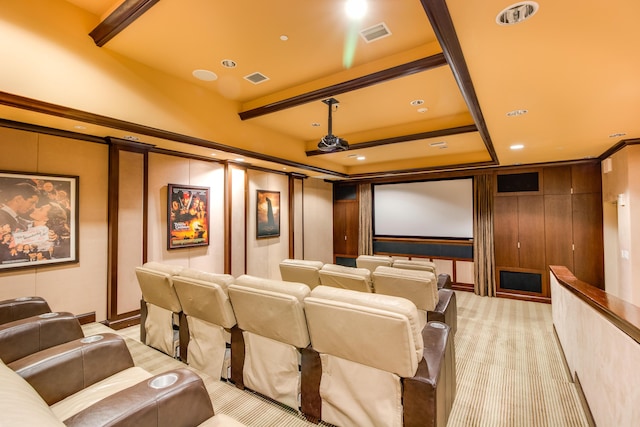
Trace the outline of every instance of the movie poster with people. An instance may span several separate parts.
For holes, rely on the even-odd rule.
[[[172,184],[168,184],[168,249],[209,245],[209,188]]]
[[[47,175],[12,172],[0,172],[0,270],[21,267],[34,267],[47,264],[78,261],[78,229],[77,210],[78,176]]]

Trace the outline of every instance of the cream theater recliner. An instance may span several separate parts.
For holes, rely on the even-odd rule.
[[[320,286],[312,291],[305,304],[312,349],[305,350],[303,358],[317,361],[303,364],[303,383],[314,383],[303,389],[302,410],[309,419],[323,421],[343,427],[445,426],[455,395],[455,358],[452,338],[448,326],[439,322],[431,322],[421,331],[416,306],[407,299]],[[321,374],[314,372],[320,366]]]
[[[408,270],[392,267],[377,267],[373,274],[373,286],[377,294],[391,295],[405,298],[411,301],[416,305],[420,319],[421,328],[427,323],[427,312],[435,310],[438,303],[438,293],[436,277],[431,271]]]
[[[233,283],[234,279],[232,275],[210,273],[184,268],[179,275],[173,277],[173,284],[181,304],[183,312],[180,327],[180,358],[191,366],[208,374],[213,378],[228,378],[230,359],[231,328],[237,323],[228,295],[228,286]]]
[[[303,302],[310,292],[309,287],[305,284],[266,279],[242,274],[229,288],[229,294],[237,321],[237,327],[232,330],[232,352],[231,380],[240,389],[248,388],[295,409],[299,409],[301,350],[309,345],[309,338]]]
[[[320,276],[321,285],[326,286],[355,290],[363,292],[372,292],[371,274],[368,269],[345,266],[333,264],[325,264],[319,272]]]
[[[412,270],[429,271],[437,277],[438,275],[437,273],[436,264],[432,262],[425,259],[414,259],[408,260],[402,259],[394,260],[391,266],[395,268],[399,268],[403,269]]]
[[[286,259],[280,262],[279,267],[281,275],[283,281],[302,283],[307,284],[311,290],[320,284],[319,270],[324,266],[323,262],[310,260]]]
[[[372,274],[378,266],[388,266],[386,267],[392,266],[393,260],[390,256],[378,255],[359,255],[356,259],[356,268],[364,268],[368,269]]]
[[[140,338],[142,342],[163,352],[173,357],[178,357],[179,338],[178,334],[179,324],[179,316],[182,310],[181,305],[173,285],[173,276],[179,274],[183,267],[155,262],[147,262],[142,266],[135,269],[137,279],[142,293],[141,308]]]

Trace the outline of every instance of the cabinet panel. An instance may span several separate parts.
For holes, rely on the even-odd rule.
[[[572,171],[572,185],[574,194],[587,193],[601,193],[602,189],[601,178],[601,170],[600,163],[595,163],[593,164],[589,164],[573,165],[571,169]]]
[[[518,199],[518,228],[520,248],[519,261],[519,266],[523,268],[538,269],[545,270],[545,252],[544,213],[544,201],[543,196],[520,196]]]
[[[517,246],[518,238],[518,217],[517,213],[518,209],[517,197],[495,197],[494,202],[494,252],[496,265],[501,266],[517,266],[519,262]]]
[[[573,229],[575,250],[574,255],[574,275],[581,280],[604,289],[603,231],[602,226],[602,204],[601,193],[573,194]]]
[[[548,265],[563,265],[573,271],[574,257],[572,246],[572,195],[544,195],[545,215],[545,230],[546,252],[546,261]]]
[[[563,167],[551,167],[543,169],[543,186],[545,195],[564,194],[571,194],[572,180],[571,169],[568,165]]]

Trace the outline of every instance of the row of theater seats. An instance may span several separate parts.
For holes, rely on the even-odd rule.
[[[439,321],[447,324],[452,328],[454,335],[457,328],[457,307],[455,294],[451,289],[451,280],[449,274],[438,274],[434,263],[428,261],[397,259],[387,256],[373,256],[361,255],[356,260],[357,267],[353,267],[331,264],[325,264],[319,261],[292,259],[284,259],[279,265],[282,280],[305,283],[312,289],[320,285],[401,297],[408,299],[414,303],[418,309],[422,325],[429,321]]]
[[[159,341],[149,337],[161,329],[168,338],[177,327],[180,353],[186,363],[213,376],[228,379],[241,389],[246,388],[300,411],[310,420],[327,422],[339,426],[445,426],[455,395],[455,354],[452,330],[447,324],[435,321],[424,323],[415,304],[406,298],[323,286],[310,287],[304,283],[267,279],[246,275],[235,278],[229,275],[206,273],[150,261],[135,270],[142,292],[141,338],[149,345]],[[162,316],[151,316],[156,311],[163,312]]]
[[[200,377],[187,368],[174,370],[154,376],[135,365],[124,340],[116,334],[107,333],[85,337],[77,319],[71,313],[52,313],[46,301],[36,296],[0,301],[0,426],[91,426],[218,426],[241,427],[240,423],[225,415],[215,415],[209,396]]]

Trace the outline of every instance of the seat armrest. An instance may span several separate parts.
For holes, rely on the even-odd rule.
[[[107,333],[80,339],[43,350],[18,360],[7,365],[28,382],[50,406],[59,401],[81,390],[118,372],[134,366],[132,358],[123,338],[115,334]]]
[[[437,279],[437,288],[440,289],[452,289],[452,283],[451,278],[449,274],[439,274]]]
[[[452,328],[452,334],[455,335],[457,328],[457,304],[456,295],[454,291],[450,289],[438,289],[438,301],[434,311],[427,311],[427,321],[437,321],[445,323]]]
[[[112,395],[98,402],[64,421],[67,427],[77,426],[196,426],[215,415],[210,398],[202,380],[198,375],[187,369],[183,368],[157,375],[134,386]]]
[[[22,297],[8,300],[0,301],[0,325],[22,319],[50,312],[50,308],[47,302],[42,297]]]
[[[403,409],[404,427],[423,426],[442,427],[446,426],[448,418],[455,395],[455,358],[453,336],[448,326],[439,322],[429,322],[423,330],[422,334],[425,345],[422,359],[419,364],[415,377],[403,379]]]
[[[59,313],[47,313],[0,325],[0,358],[7,364],[36,352],[67,342],[84,337],[81,326],[77,318],[72,313],[61,312]]]

